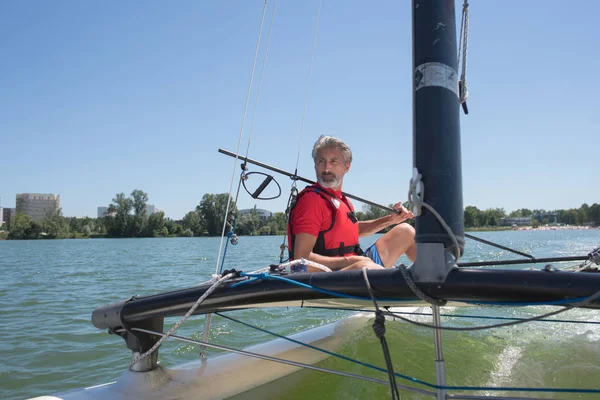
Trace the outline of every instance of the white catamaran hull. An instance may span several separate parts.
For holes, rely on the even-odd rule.
[[[34,400],[111,399],[222,399],[242,393],[298,371],[302,368],[234,353],[230,353],[184,364],[173,369],[161,367],[149,372],[133,372],[128,370],[115,382],[49,396],[36,397]],[[358,313],[339,321],[291,335],[290,338],[333,352],[337,351],[348,336],[364,327],[373,314],[369,313]],[[276,339],[265,343],[249,347],[243,350],[311,365],[326,359],[329,355],[283,339]]]

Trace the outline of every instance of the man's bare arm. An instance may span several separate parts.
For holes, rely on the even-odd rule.
[[[369,236],[378,232],[388,227],[394,223],[392,220],[390,215],[373,220],[365,221],[359,221],[358,223],[359,237]]]
[[[393,213],[383,217],[374,220],[364,221],[358,221],[359,237],[369,236],[376,233],[392,225],[399,224],[409,219],[414,217],[413,213],[409,211],[399,202],[392,207],[399,212]]]

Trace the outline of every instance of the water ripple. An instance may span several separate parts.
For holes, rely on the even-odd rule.
[[[113,381],[127,368],[131,355],[120,338],[98,330],[90,324],[91,313],[96,307],[124,299],[132,295],[147,295],[193,286],[208,279],[215,270],[219,238],[179,238],[173,239],[69,240],[41,241],[0,241],[0,318],[3,322],[0,326],[0,399],[18,399]],[[600,331],[597,325],[565,325],[536,323],[461,335],[451,332],[444,334],[449,380],[458,384],[481,384],[511,381],[511,384],[591,387],[600,371],[600,355],[597,347]],[[478,232],[477,236],[542,257],[585,254],[600,244],[600,231],[562,231],[530,232]],[[433,379],[431,332],[396,321],[388,324],[388,339],[394,360],[400,369],[423,379]],[[299,309],[258,309],[238,311],[229,315],[244,321],[285,335],[328,323],[348,314],[342,311]],[[352,387],[364,396],[377,398],[389,396],[387,388],[373,388],[365,383],[303,373],[287,383],[298,396],[311,397],[317,392],[321,398],[338,398]],[[226,267],[251,270],[278,260],[281,237],[241,237],[238,246],[228,248]],[[215,316],[212,323],[210,341],[237,348],[270,340],[272,336]],[[370,327],[366,326],[345,344],[346,355],[381,365],[380,347]],[[160,350],[162,365],[176,365],[198,358],[199,346],[167,340]],[[468,240],[464,261],[514,259],[514,254]],[[471,308],[451,310],[455,313],[529,316],[546,311],[546,308],[505,309],[479,309]],[[177,333],[200,340],[203,330],[203,317],[189,319]],[[600,317],[596,310],[575,310],[567,318],[599,321]],[[488,321],[452,319],[452,323],[468,325],[489,323]],[[165,322],[165,330],[179,319],[169,317]],[[337,366],[338,360],[330,359],[324,364]],[[344,362],[344,370],[353,371],[353,367]]]

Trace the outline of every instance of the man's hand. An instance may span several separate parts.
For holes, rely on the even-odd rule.
[[[389,214],[391,215],[391,219],[393,224],[399,224],[409,219],[414,218],[414,214],[403,206],[401,202],[397,202],[393,207],[394,210],[398,210],[400,212]]]

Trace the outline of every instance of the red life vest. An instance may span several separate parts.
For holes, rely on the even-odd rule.
[[[360,255],[364,254],[359,244],[358,222],[351,203],[340,199],[319,187],[315,186],[308,186],[298,194],[296,201],[290,212],[288,226],[290,260],[294,259],[293,253],[295,242],[295,234],[291,225],[295,205],[300,201],[304,194],[311,192],[318,193],[322,200],[326,202],[332,213],[332,222],[329,228],[318,233],[317,240],[313,248],[312,252],[323,256],[338,257],[350,255]]]

